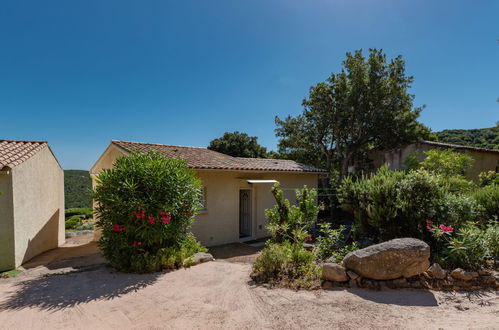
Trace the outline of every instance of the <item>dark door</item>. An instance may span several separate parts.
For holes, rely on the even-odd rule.
[[[251,236],[252,232],[251,231],[252,218],[251,205],[251,190],[245,190],[240,190],[239,209],[239,223],[240,237],[246,237]]]

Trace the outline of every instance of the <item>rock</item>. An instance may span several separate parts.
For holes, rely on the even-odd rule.
[[[413,281],[415,282],[411,282],[410,285],[413,288],[418,289],[422,288],[422,285],[420,281]]]
[[[339,265],[335,263],[325,263],[323,266],[322,277],[323,279],[336,282],[345,282],[349,280],[349,278],[344,268]]]
[[[469,281],[473,279],[473,275],[475,275],[471,272],[467,272],[460,268],[456,268],[458,269],[454,269],[451,273],[451,276],[456,279],[464,281]],[[478,274],[477,275],[478,277]]]
[[[426,243],[420,240],[412,238],[400,238],[367,247],[350,253],[344,258],[343,262],[346,269],[351,270],[364,277],[380,280],[385,280],[396,279],[402,277],[409,277],[420,274],[427,270],[429,266],[430,248]]]
[[[350,289],[351,288],[357,288],[359,287],[357,281],[352,279],[349,282]]]
[[[439,279],[444,279],[447,275],[447,271],[443,269],[442,268],[438,263],[433,263],[427,271],[428,274],[434,278]]]
[[[312,244],[307,243],[303,243],[303,247],[307,250],[309,251],[313,251],[314,247],[314,245]]]
[[[331,289],[334,287],[333,282],[331,281],[324,281],[322,285],[322,288],[326,290]]]
[[[354,272],[349,270],[348,272],[347,270],[347,274],[349,278],[353,280],[357,280],[359,277],[359,275]]]
[[[491,284],[495,282],[496,281],[494,277],[495,276],[485,275],[481,277],[481,279],[483,282],[484,283]]]
[[[186,259],[184,262],[184,264],[190,263],[191,266],[206,262],[213,261],[215,260],[211,254],[209,253],[202,252],[198,252],[191,257]]]
[[[392,285],[396,288],[405,288],[409,286],[409,285],[408,281],[404,278],[400,278],[398,279],[392,280]]]
[[[482,269],[478,271],[478,274],[481,276],[487,276],[491,275],[491,271]]]

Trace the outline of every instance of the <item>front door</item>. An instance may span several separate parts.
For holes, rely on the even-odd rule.
[[[251,227],[252,223],[251,200],[251,190],[246,189],[240,190],[239,209],[239,224],[240,238],[252,236],[252,233]]]

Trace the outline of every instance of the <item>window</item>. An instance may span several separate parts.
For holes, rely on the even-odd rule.
[[[206,212],[207,210],[207,189],[208,188],[204,187],[201,189],[200,204],[200,211],[202,212]]]

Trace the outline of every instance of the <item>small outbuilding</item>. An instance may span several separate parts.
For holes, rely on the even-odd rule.
[[[293,203],[295,199],[295,190],[305,185],[310,188],[317,188],[320,175],[326,174],[324,170],[301,164],[291,160],[248,158],[234,157],[204,148],[121,141],[113,141],[89,171],[95,187],[96,178],[101,170],[113,168],[113,163],[118,157],[126,155],[133,151],[143,152],[156,151],[164,154],[169,157],[184,159],[190,168],[194,169],[197,176],[203,183],[202,210],[197,216],[192,228],[193,232],[201,243],[207,246],[217,245],[261,238],[268,236],[266,226],[265,209],[273,207],[275,201],[271,191],[272,184],[279,181],[286,197]]]
[[[478,177],[480,173],[488,171],[494,171],[499,173],[499,150],[494,150],[476,147],[451,144],[429,141],[418,141],[420,142],[410,144],[403,147],[391,150],[379,151],[372,152],[370,157],[373,162],[374,167],[378,168],[385,164],[389,165],[390,169],[397,170],[406,169],[405,159],[414,154],[421,162],[426,156],[423,152],[433,149],[449,149],[458,152],[465,153],[472,157],[474,161],[473,166],[464,174],[469,180],[478,181]]]
[[[46,141],[22,141],[0,140],[0,271],[14,269],[44,251],[55,248],[64,243],[65,239],[64,208],[64,172],[48,145]]]

